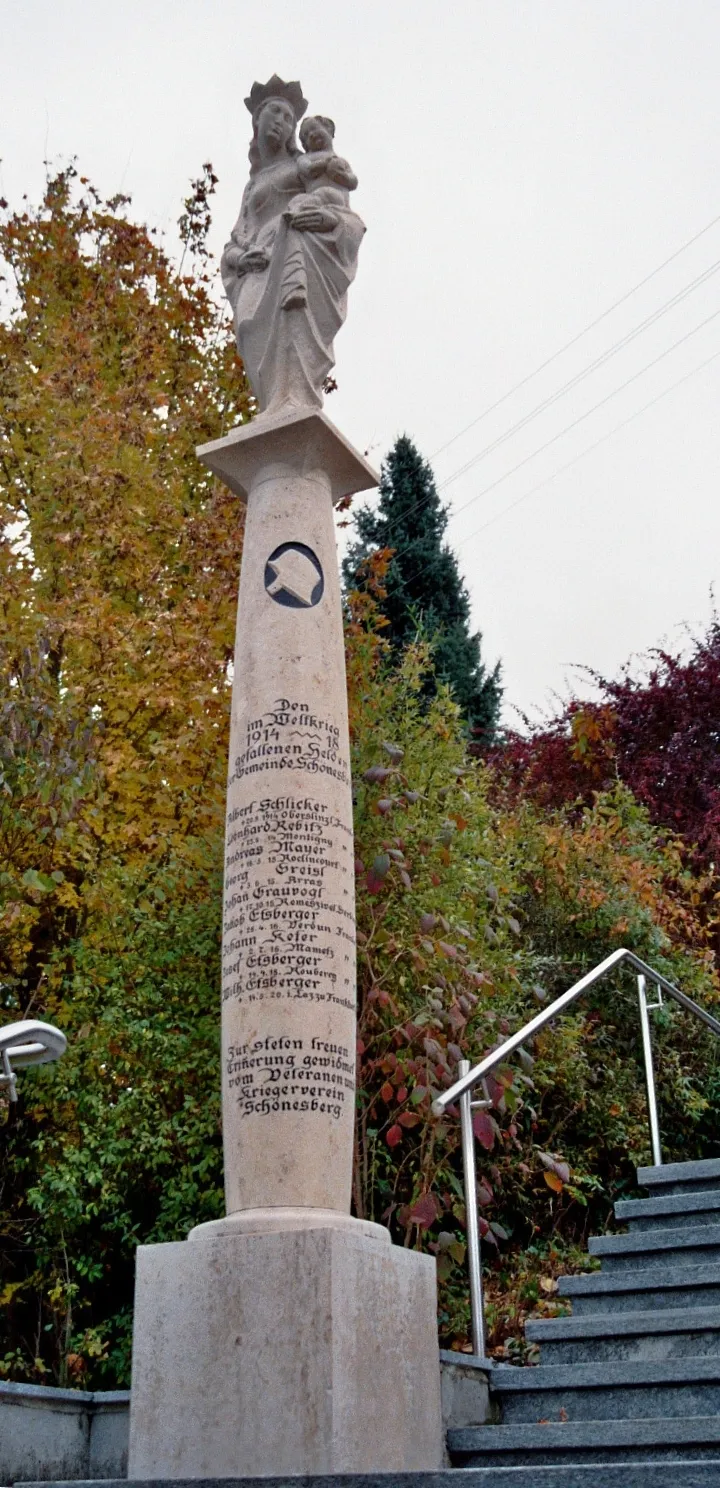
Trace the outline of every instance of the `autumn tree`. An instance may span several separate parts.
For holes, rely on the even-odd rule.
[[[242,528],[240,507],[195,458],[194,446],[251,414],[252,405],[222,312],[210,294],[205,235],[213,174],[207,166],[184,204],[185,255],[180,271],[149,230],[131,219],[125,198],[106,201],[70,167],[49,180],[41,207],[3,215],[0,231],[5,296],[0,329],[0,708],[2,715],[0,822],[0,996],[6,1017],[48,1016],[67,1030],[72,1046],[49,1108],[40,1080],[23,1081],[23,1099],[5,1128],[3,1152],[3,1268],[10,1368],[19,1349],[26,1369],[82,1379],[93,1350],[110,1357],[126,1324],[134,1239],[160,1225],[173,1181],[186,1167],[185,1214],[201,1172],[218,1171],[215,976],[230,661]],[[109,1310],[91,1294],[105,1285],[110,1254],[117,1326],[93,1342],[93,1318]]]
[[[647,808],[653,822],[683,839],[690,859],[703,871],[720,863],[720,625],[714,617],[706,632],[691,638],[687,646],[674,652],[659,647],[612,679],[593,672],[588,674],[599,696],[590,702],[574,699],[558,717],[523,734],[508,735],[495,757],[507,781],[547,805],[559,806],[578,798],[590,802],[594,790],[609,788],[619,777]]]

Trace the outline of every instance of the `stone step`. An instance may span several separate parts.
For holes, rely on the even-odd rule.
[[[554,1422],[569,1420],[605,1420],[662,1417],[708,1416],[720,1414],[720,1357],[653,1361],[637,1360],[552,1367],[498,1368],[491,1373],[491,1401],[500,1408],[502,1424]]]
[[[647,1360],[712,1357],[720,1355],[720,1308],[692,1309],[681,1308],[676,1310],[638,1311],[622,1314],[531,1320],[525,1326],[527,1340],[541,1344],[542,1365],[628,1359]]]
[[[603,1269],[613,1273],[651,1266],[665,1269],[671,1267],[679,1271],[686,1266],[695,1266],[709,1262],[720,1263],[720,1224],[709,1224],[654,1231],[639,1231],[631,1234],[592,1236],[588,1244],[589,1253],[602,1259]]]
[[[702,1266],[682,1268],[680,1273],[655,1267],[605,1274],[601,1271],[558,1278],[558,1296],[571,1300],[574,1317],[633,1311],[657,1310],[684,1307],[720,1307],[720,1265],[709,1264]]]
[[[675,1462],[711,1460],[720,1475],[720,1417],[713,1415],[708,1417],[573,1421],[543,1425],[520,1424],[458,1429],[448,1431],[448,1446],[451,1459],[455,1466],[466,1468],[484,1466],[491,1469],[520,1467],[534,1471],[536,1466],[566,1463],[591,1463],[596,1473],[601,1463],[636,1464],[654,1462],[673,1463],[672,1482],[679,1488],[687,1488],[688,1478],[675,1475]],[[591,1476],[593,1488],[599,1480]],[[623,1483],[633,1481],[624,1476]]]
[[[495,1483],[504,1488],[669,1488],[667,1460],[649,1463],[633,1462],[602,1462],[591,1464],[557,1463],[551,1466],[463,1468],[462,1488],[494,1488]],[[720,1483],[720,1460],[672,1461],[673,1488],[716,1488]],[[406,1477],[393,1475],[392,1484],[379,1478],[364,1479],[359,1488],[458,1488],[457,1475],[451,1472],[445,1482],[440,1475],[419,1474],[411,1481]],[[352,1488],[350,1480],[324,1480],[325,1487],[343,1484],[347,1488]],[[321,1488],[320,1480],[313,1481]]]
[[[720,1189],[703,1192],[685,1192],[673,1194],[658,1194],[648,1199],[618,1201],[615,1205],[615,1215],[618,1221],[629,1224],[631,1233],[644,1230],[678,1228],[685,1224],[692,1226],[720,1224]]]
[[[668,1488],[667,1467],[664,1460],[651,1463],[612,1462],[587,1465],[562,1463],[546,1466],[496,1468],[465,1468],[460,1480],[455,1470],[354,1474],[329,1474],[321,1476],[203,1479],[203,1488],[308,1488],[460,1488],[489,1488],[497,1482],[507,1488]],[[717,1460],[672,1460],[674,1480],[678,1488],[717,1488],[720,1483],[720,1455]],[[148,1484],[125,1479],[108,1479],[94,1482],[91,1488],[151,1488]],[[77,1482],[51,1481],[18,1483],[15,1488],[78,1488]],[[152,1488],[198,1488],[193,1480],[159,1479],[153,1481]]]
[[[483,1488],[492,1488],[498,1483],[503,1488],[669,1488],[667,1466],[663,1463],[602,1463],[596,1464],[556,1464],[552,1466],[472,1468],[463,1469],[462,1488]],[[713,1488],[720,1483],[720,1462],[673,1462],[674,1488]],[[441,1488],[441,1478],[420,1474],[411,1481],[402,1477],[392,1477],[392,1488]],[[390,1488],[390,1484],[378,1478],[364,1478],[358,1488]],[[457,1488],[457,1476],[450,1473],[447,1488]],[[342,1481],[330,1479],[330,1488]],[[352,1488],[348,1479],[341,1482]]]
[[[517,1467],[463,1468],[462,1488],[493,1488],[496,1483],[502,1488],[669,1488],[666,1462],[641,1463],[624,1461],[615,1463],[538,1465],[531,1468]],[[716,1488],[720,1483],[720,1461],[672,1461],[673,1488]],[[458,1488],[457,1474],[450,1473],[446,1484],[440,1476],[419,1474],[410,1481],[407,1477],[393,1476],[392,1482],[378,1478],[364,1478],[359,1488]],[[349,1480],[325,1480],[325,1488],[343,1483],[346,1488],[353,1488]],[[308,1480],[304,1480],[303,1488],[307,1488]]]
[[[495,1483],[505,1488],[669,1488],[667,1466],[663,1463],[602,1463],[596,1464],[556,1464],[552,1466],[471,1468],[463,1469],[462,1488],[494,1488]],[[720,1461],[673,1461],[674,1488],[716,1488],[720,1483]],[[357,1488],[458,1488],[457,1476],[451,1472],[447,1485],[438,1475],[419,1474],[411,1480],[402,1476],[393,1476],[392,1482],[378,1478],[365,1478]],[[348,1488],[353,1488],[349,1479],[323,1480],[333,1488],[342,1483]],[[307,1488],[308,1480],[304,1480],[302,1488]]]
[[[697,1161],[667,1164],[636,1169],[638,1186],[649,1190],[653,1197],[660,1192],[671,1194],[692,1191],[697,1192],[720,1188],[720,1157]]]

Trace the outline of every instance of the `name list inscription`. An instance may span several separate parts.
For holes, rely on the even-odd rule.
[[[312,712],[308,705],[281,698],[259,719],[248,724],[243,751],[235,757],[230,781],[226,839],[223,957],[223,998],[242,1002],[297,999],[334,1005],[354,1013],[354,914],[351,828],[333,809],[330,782],[314,790],[314,778],[332,776],[344,785],[349,779],[348,761],[339,754],[339,730]],[[278,794],[276,770],[292,771],[292,787]]]

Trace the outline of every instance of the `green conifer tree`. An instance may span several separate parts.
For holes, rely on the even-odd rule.
[[[439,498],[431,468],[405,434],[398,439],[382,468],[378,506],[358,510],[354,519],[356,538],[342,567],[347,587],[363,587],[362,563],[372,551],[385,548],[394,550],[385,581],[386,595],[380,606],[388,622],[387,636],[396,655],[415,637],[420,626],[432,640],[437,677],[450,685],[476,741],[488,744],[496,731],[501,699],[500,662],[489,672],[481,660],[481,633],[470,633],[470,600],[455,556],[444,540],[449,514]]]

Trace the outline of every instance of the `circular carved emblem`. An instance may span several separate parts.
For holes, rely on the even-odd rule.
[[[321,599],[324,589],[324,576],[320,562],[313,550],[301,543],[289,542],[277,547],[266,562],[264,580],[266,591],[275,602],[288,607],[301,608],[315,607]]]

